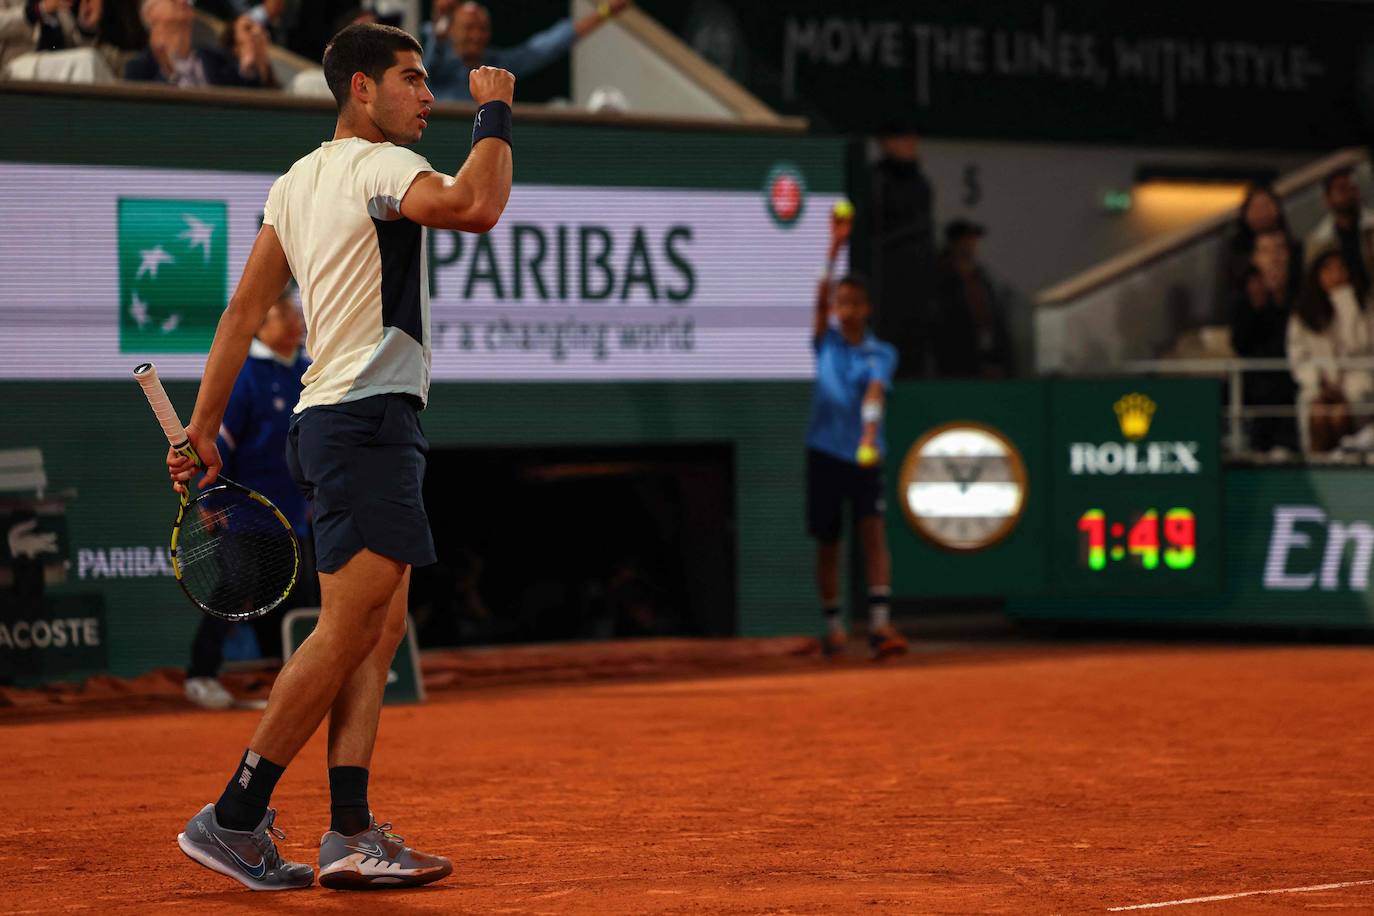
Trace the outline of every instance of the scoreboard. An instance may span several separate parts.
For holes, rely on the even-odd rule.
[[[1048,445],[1051,459],[1052,593],[1063,595],[1119,595],[1214,592],[1221,580],[1220,521],[1220,456],[1221,396],[1217,385],[1211,381],[1114,379],[1098,381],[1056,381],[1050,384],[1050,417]]]
[[[894,392],[888,434],[894,510],[888,514],[896,593],[904,595],[977,594],[1034,597],[1120,597],[1211,594],[1220,588],[1222,573],[1220,437],[1222,392],[1214,380],[1112,378],[1008,383],[915,383]]]

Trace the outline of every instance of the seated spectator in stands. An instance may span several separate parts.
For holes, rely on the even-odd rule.
[[[1300,273],[1294,257],[1291,237],[1279,228],[1256,235],[1249,270],[1234,293],[1230,310],[1232,348],[1242,357],[1257,359],[1281,359],[1286,358],[1289,320],[1300,283]],[[1246,407],[1290,406],[1294,403],[1295,389],[1289,374],[1281,371],[1251,371],[1243,375],[1243,402]],[[1296,447],[1298,440],[1293,420],[1281,417],[1255,417],[1248,424],[1250,450],[1259,452]]]
[[[575,21],[565,18],[516,47],[500,49],[490,48],[491,22],[487,8],[479,3],[454,0],[436,0],[433,11],[433,20],[422,27],[422,42],[425,49],[424,64],[429,73],[428,87],[438,100],[471,101],[468,82],[468,71],[484,65],[502,68],[522,77],[541,69],[566,54],[574,43],[594,31],[602,24],[628,7],[631,0],[603,0],[594,12]]]
[[[946,226],[944,249],[937,263],[932,321],[932,348],[938,378],[959,378],[1003,379],[1014,375],[1014,369],[1007,321],[1003,306],[986,272],[978,260],[978,246],[984,231],[982,227],[964,220],[955,220]]]
[[[1306,260],[1310,264],[1318,254],[1330,248],[1337,248],[1343,257],[1352,284],[1361,302],[1368,295],[1374,271],[1374,211],[1362,208],[1360,189],[1351,166],[1329,174],[1324,181],[1324,196],[1328,214],[1308,235],[1306,241]]]
[[[141,16],[137,0],[104,0],[104,9],[99,28],[100,34],[99,42],[108,50],[116,50],[120,52],[138,52],[148,45],[148,33]],[[122,66],[114,66],[117,72],[122,71]]]
[[[1220,306],[1227,307],[1241,286],[1246,275],[1252,269],[1251,260],[1255,239],[1261,233],[1278,230],[1291,239],[1292,235],[1279,198],[1268,184],[1251,185],[1236,213],[1236,217],[1223,243],[1214,299]],[[1292,264],[1299,264],[1299,253],[1294,241],[1292,251]]]
[[[80,0],[79,5],[73,0],[0,0],[0,77],[11,60],[22,54],[36,51],[61,50],[92,45],[96,40],[103,11],[103,0]]]
[[[1367,422],[1374,397],[1374,373],[1367,369],[1338,366],[1337,359],[1374,356],[1374,336],[1367,303],[1357,296],[1340,248],[1331,248],[1319,253],[1308,270],[1295,312],[1288,325],[1288,351],[1293,376],[1299,387],[1297,403],[1305,450],[1324,453],[1338,446],[1341,438]]]
[[[288,25],[288,6],[286,0],[264,0],[251,8],[248,13],[266,32],[271,43],[281,45],[285,45],[287,37]]]
[[[143,0],[141,10],[143,21],[149,32],[149,47],[127,63],[124,74],[125,79],[162,82],[184,88],[216,86],[258,87],[262,85],[260,55],[265,59],[265,49],[251,42],[242,48],[236,60],[218,49],[192,47],[193,10],[187,0]]]
[[[280,85],[275,76],[268,51],[269,33],[251,14],[246,13],[225,24],[221,37],[222,48],[231,59],[239,61],[241,73],[246,68],[258,77],[258,85],[264,88],[280,89]]]

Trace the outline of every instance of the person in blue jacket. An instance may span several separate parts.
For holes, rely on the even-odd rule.
[[[148,47],[126,63],[122,76],[127,80],[160,82],[183,88],[200,88],[211,86],[262,88],[272,75],[266,41],[248,41],[241,44],[236,59],[217,48],[194,47],[192,36],[195,13],[189,0],[143,0],[140,9],[142,21],[149,34]]]
[[[850,506],[863,549],[868,590],[869,642],[874,659],[905,653],[908,643],[890,622],[891,562],[885,534],[882,424],[885,401],[898,362],[894,346],[877,339],[869,329],[870,306],[866,281],[854,273],[832,281],[836,257],[849,237],[853,218],[838,211],[831,218],[831,237],[825,270],[819,282],[813,325],[813,345],[816,357],[816,378],[807,437],[807,518],[809,534],[817,541],[817,581],[826,627],[820,646],[827,657],[843,653],[848,639],[839,604],[841,536],[846,503]]]
[[[281,611],[288,607],[313,603],[315,579],[306,502],[292,478],[285,459],[288,424],[303,387],[302,378],[310,362],[303,351],[304,322],[290,291],[272,306],[252,343],[245,365],[237,376],[217,439],[224,474],[239,483],[257,491],[277,506],[292,524],[302,548],[302,563],[295,590],[280,611],[252,621],[263,655],[279,655]],[[185,687],[186,697],[201,708],[224,709],[234,705],[234,698],[218,679],[224,643],[235,624],[203,614],[193,642]]]
[[[480,3],[455,0],[437,0],[433,9],[433,20],[422,25],[423,63],[428,72],[428,87],[437,100],[471,101],[468,80],[469,71],[484,65],[511,71],[518,78],[533,73],[565,55],[576,41],[585,37],[629,6],[631,0],[602,0],[593,12],[576,20],[566,17],[517,46],[508,48],[490,48],[491,18],[488,9]]]

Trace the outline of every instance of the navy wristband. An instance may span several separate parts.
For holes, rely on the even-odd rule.
[[[472,137],[473,147],[481,140],[488,138],[498,138],[512,145],[512,114],[510,106],[503,101],[495,100],[483,104],[478,110],[474,122]]]

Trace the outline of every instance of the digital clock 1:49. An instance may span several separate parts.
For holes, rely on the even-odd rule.
[[[1111,521],[1103,509],[1093,508],[1084,511],[1078,519],[1080,566],[1095,571],[1105,570],[1110,562],[1126,562],[1146,571],[1162,568],[1168,570],[1185,570],[1191,568],[1197,560],[1196,516],[1189,508],[1173,507],[1161,513],[1153,508],[1130,513],[1125,520]]]

